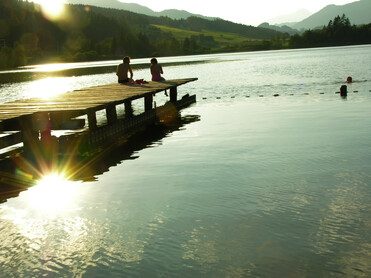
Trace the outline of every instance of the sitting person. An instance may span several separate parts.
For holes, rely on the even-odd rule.
[[[152,58],[151,60],[151,64],[150,68],[152,76],[152,81],[161,81],[166,80],[160,75],[163,74],[162,66],[159,64],[158,63],[156,58]]]
[[[123,63],[119,64],[117,67],[116,74],[118,77],[118,83],[127,83],[132,81],[133,75],[132,69],[130,65],[130,57],[126,56],[123,59]],[[130,78],[128,78],[128,71],[130,74]]]

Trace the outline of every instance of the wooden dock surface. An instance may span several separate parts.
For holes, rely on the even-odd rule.
[[[7,122],[9,122],[38,113],[61,113],[72,112],[77,115],[81,115],[85,114],[89,111],[96,111],[105,109],[111,105],[117,105],[137,99],[146,97],[168,89],[173,89],[181,85],[197,80],[197,78],[188,78],[186,79],[179,79],[156,82],[151,81],[147,83],[126,85],[116,83],[106,85],[91,87],[85,89],[77,90],[45,99],[41,98],[35,98],[15,101],[0,104],[0,130],[4,130],[3,128]]]

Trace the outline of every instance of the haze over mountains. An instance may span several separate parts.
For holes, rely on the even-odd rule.
[[[284,15],[280,15],[274,18],[265,21],[271,25],[289,25],[293,23],[299,22],[312,15],[312,13],[305,9],[300,9],[296,11],[296,12]]]
[[[312,14],[303,8],[294,13],[286,15],[281,15],[266,21],[268,24],[260,25],[261,27],[270,28],[285,32],[290,29],[278,29],[269,25],[274,25],[281,26],[285,25],[296,30],[309,29],[313,29],[327,25],[329,21],[335,18],[336,16],[344,14],[348,17],[351,23],[356,25],[367,24],[371,22],[371,0],[360,0],[347,4],[338,6],[336,5],[328,5],[316,13]],[[172,9],[156,12],[147,7],[133,3],[124,3],[117,0],[66,0],[67,3],[74,4],[82,4],[108,8],[120,9],[150,16],[166,16],[175,19],[184,19],[193,16],[209,19],[215,19],[197,14],[193,14],[183,10],[178,10]]]
[[[296,29],[312,29],[326,25],[327,26],[328,22],[333,19],[338,15],[345,14],[349,19],[352,25],[359,25],[371,23],[371,0],[360,0],[351,3],[339,6],[335,5],[329,5],[325,7],[316,13],[301,21],[291,26]]]

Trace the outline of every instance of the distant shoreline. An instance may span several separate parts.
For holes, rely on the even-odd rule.
[[[74,69],[85,69],[91,67],[115,67],[121,62],[121,58],[117,58],[115,59],[103,59],[80,61],[73,61],[67,60],[58,62],[57,63],[55,59],[45,60],[45,62],[36,64],[29,64],[13,68],[1,69],[0,74],[18,73],[25,72],[49,72],[64,71]],[[169,58],[199,56],[207,55],[228,54],[252,52],[261,52],[293,50],[313,49],[318,48],[350,47],[365,46],[371,45],[371,44],[367,43],[362,44],[333,45],[323,46],[304,47],[292,48],[282,48],[274,49],[256,50],[222,51],[214,51],[206,53],[193,54],[185,55],[163,56],[157,56],[157,58]],[[150,57],[132,57],[132,66],[145,65],[149,64]],[[69,64],[74,66],[72,67],[61,66],[58,70],[58,66],[56,66],[56,70],[52,70],[46,69],[51,65],[67,65]],[[135,62],[139,60],[144,60],[137,63]],[[205,60],[200,60],[196,62],[207,61]],[[175,62],[181,64],[185,62]],[[106,63],[106,65],[100,64],[102,63]],[[86,66],[78,66],[84,64]]]

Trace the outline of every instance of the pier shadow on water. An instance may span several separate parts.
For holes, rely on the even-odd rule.
[[[173,132],[184,129],[186,125],[200,120],[200,116],[196,115],[181,116],[180,114],[176,118],[169,122],[159,124],[157,123],[136,132],[129,136],[119,138],[115,143],[102,148],[98,148],[83,154],[74,152],[76,141],[70,142],[69,151],[62,153],[57,151],[48,155],[38,155],[30,157],[21,153],[13,157],[0,160],[0,203],[4,203],[10,198],[17,197],[20,193],[37,184],[37,182],[45,176],[56,173],[62,173],[68,181],[80,181],[84,182],[97,180],[97,176],[101,175],[106,172],[111,168],[121,163],[125,160],[130,160],[139,158],[138,152],[149,147],[153,147],[154,143],[159,142]]]

